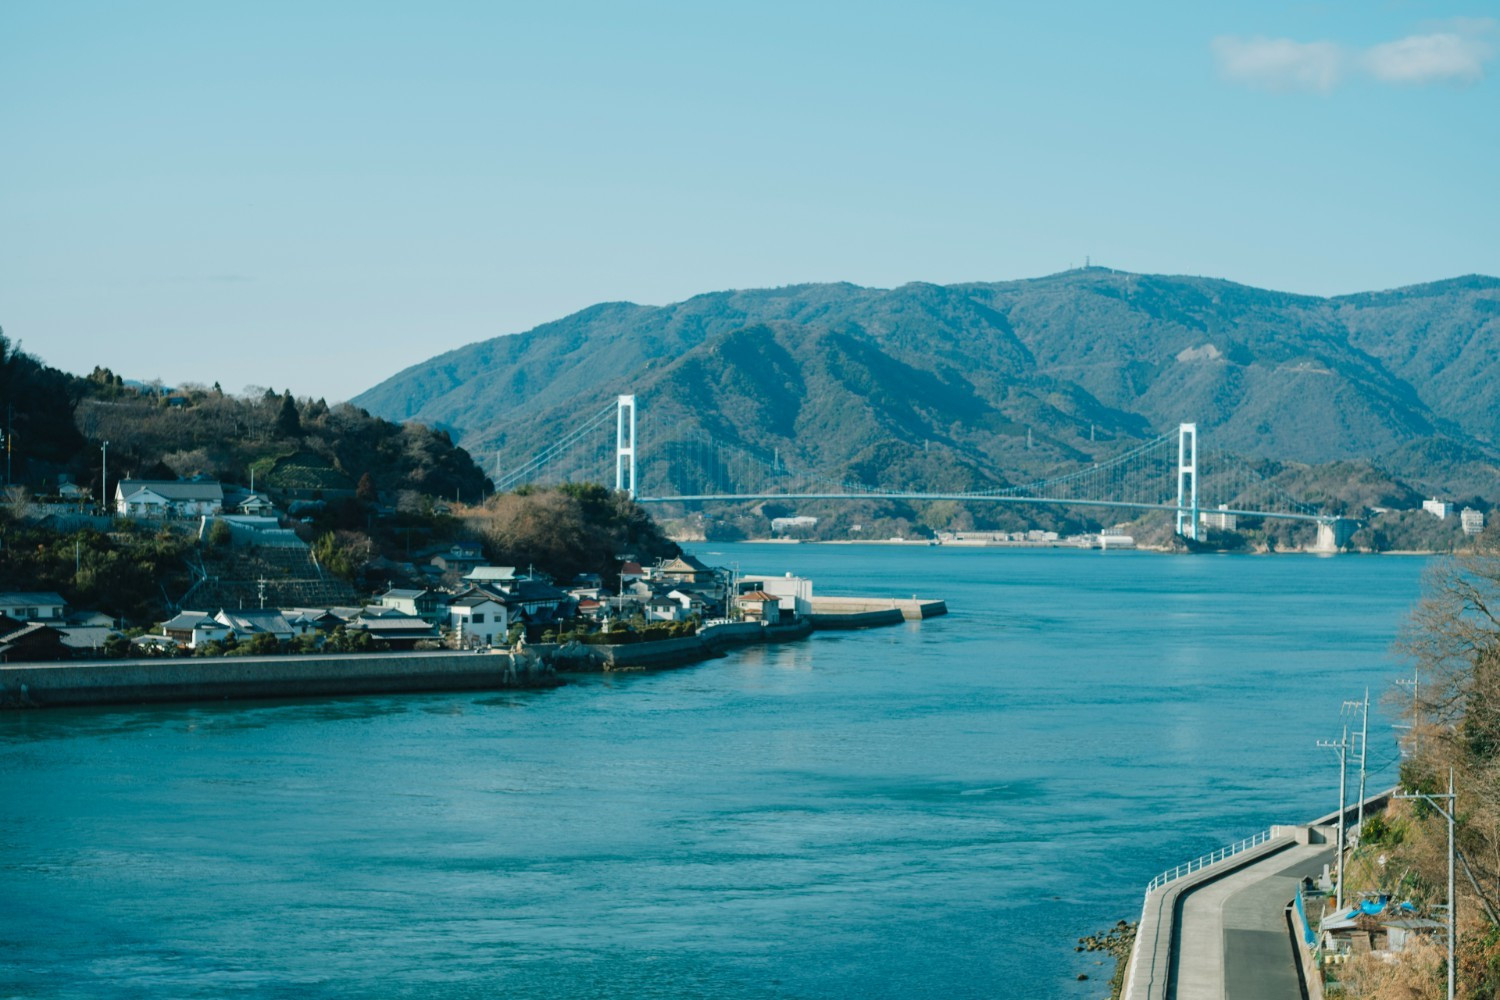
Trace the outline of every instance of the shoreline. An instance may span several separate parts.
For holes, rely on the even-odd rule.
[[[497,651],[149,658],[0,664],[0,711],[34,708],[267,699],[476,690],[545,690],[567,683],[560,675],[679,668],[704,662],[749,645],[803,640],[820,631],[882,627],[947,613],[945,602],[868,598],[820,598],[825,609],[787,623],[729,622],[707,625],[695,635],[655,641],[607,645],[531,645],[517,652]]]

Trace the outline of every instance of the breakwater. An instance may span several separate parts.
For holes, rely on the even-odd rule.
[[[768,625],[757,622],[725,622],[705,625],[696,635],[656,641],[617,645],[586,645],[575,643],[560,647],[545,647],[539,654],[560,672],[580,673],[659,669],[690,665],[723,655],[729,650],[754,644],[794,641],[806,638],[814,631],[813,621],[802,619],[793,623]]]
[[[435,652],[428,653],[202,658],[195,657],[0,665],[0,708],[14,708],[179,701],[299,697],[329,695],[551,687],[561,683],[545,659],[524,654]]]
[[[944,600],[843,597],[828,597],[813,597],[810,602],[812,620],[816,628],[846,628],[898,623],[902,621],[918,621],[948,613]]]

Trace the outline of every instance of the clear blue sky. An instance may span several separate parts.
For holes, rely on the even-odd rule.
[[[51,364],[80,373],[102,363],[129,377],[266,386],[340,400],[442,350],[526,328],[602,300],[666,303],[711,290],[842,279],[866,285],[1014,279],[1092,262],[1135,271],[1203,274],[1298,292],[1334,294],[1500,270],[1500,34],[1486,4],[1331,2],[817,3],[118,3],[12,0],[0,5],[0,317],[7,336]]]

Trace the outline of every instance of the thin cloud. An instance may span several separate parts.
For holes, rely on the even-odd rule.
[[[1211,43],[1221,74],[1229,80],[1272,91],[1328,93],[1355,74],[1386,83],[1414,85],[1437,83],[1474,84],[1484,78],[1487,63],[1495,56],[1496,21],[1489,19],[1454,19],[1424,34],[1413,34],[1358,51],[1330,41],[1301,42],[1283,38],[1217,36]]]
[[[1390,83],[1421,84],[1436,82],[1477,83],[1484,75],[1486,62],[1494,56],[1494,48],[1490,41],[1494,22],[1464,21],[1458,30],[1411,36],[1372,47],[1364,54],[1363,63],[1367,71],[1377,79]]]
[[[1298,42],[1292,39],[1256,37],[1247,39],[1219,36],[1212,43],[1221,71],[1226,78],[1273,91],[1307,91],[1327,93],[1339,82],[1343,74],[1345,55],[1337,44],[1326,42]]]

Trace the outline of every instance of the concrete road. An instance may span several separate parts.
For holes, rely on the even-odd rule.
[[[1317,875],[1334,857],[1334,848],[1328,845],[1296,846],[1190,893],[1183,900],[1175,996],[1180,1000],[1301,1000],[1295,957],[1283,912],[1296,893],[1298,881],[1305,875]]]

